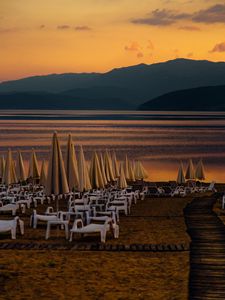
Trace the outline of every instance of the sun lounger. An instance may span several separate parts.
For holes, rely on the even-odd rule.
[[[72,228],[70,231],[70,242],[72,241],[73,235],[74,233],[85,234],[99,233],[101,238],[101,242],[105,243],[107,231],[111,230],[113,231],[112,223],[112,219],[108,217],[104,218],[104,223],[102,224],[98,224],[92,223],[85,226],[84,225],[82,220],[80,219],[75,220]],[[80,225],[80,227],[77,226]]]
[[[0,212],[11,212],[14,217],[16,214],[16,212],[19,207],[19,205],[15,204],[9,204],[3,205],[3,204],[0,200]]]
[[[20,231],[23,236],[24,232],[24,222],[21,220],[20,220],[18,216],[11,220],[0,220],[0,232],[6,232],[10,231],[11,233],[11,237],[12,239],[16,239],[16,229],[19,221]]]
[[[33,228],[37,228],[37,225],[38,221],[43,221],[45,222],[58,220],[59,219],[57,215],[49,215],[37,214],[36,210],[33,210],[33,213],[30,218],[30,226],[34,225],[33,226]]]

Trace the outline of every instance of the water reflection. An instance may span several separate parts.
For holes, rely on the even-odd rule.
[[[50,147],[51,137],[54,130],[57,130],[62,145],[65,146],[68,133],[72,133],[75,143],[84,145],[85,154],[89,160],[92,150],[102,151],[106,149],[111,150],[116,150],[119,159],[122,160],[127,152],[131,159],[142,159],[149,172],[149,178],[152,180],[170,180],[175,179],[178,165],[180,160],[186,161],[191,156],[196,164],[198,158],[203,158],[206,168],[208,180],[225,181],[225,174],[223,171],[225,167],[225,113],[183,113],[131,112],[133,113],[123,112],[110,113],[104,112],[47,112],[20,112],[18,113],[9,111],[0,113],[0,150],[1,154],[5,154],[9,146],[15,151],[20,148],[24,155],[25,159],[29,159],[29,152],[33,146],[37,150],[37,154],[40,159],[47,159]],[[84,120],[79,119],[81,115]],[[57,118],[52,121],[52,117]]]

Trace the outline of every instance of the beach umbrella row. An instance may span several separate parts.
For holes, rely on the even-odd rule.
[[[120,186],[125,186],[128,181],[142,180],[148,177],[148,175],[141,162],[131,162],[126,155],[124,163],[119,164],[114,150],[112,153],[106,150],[103,157],[101,151],[100,153],[94,152],[91,160],[90,169],[85,159],[82,146],[79,147],[78,160],[76,156],[74,144],[71,135],[69,135],[65,155],[65,162],[62,158],[62,154],[60,145],[56,131],[53,135],[50,159],[48,163],[49,167],[47,172],[47,165],[46,161],[42,161],[41,172],[39,172],[37,157],[34,148],[32,151],[29,166],[29,178],[34,179],[39,179],[40,184],[46,187],[47,194],[48,193],[58,194],[61,190],[77,190],[81,192],[89,190],[92,188],[104,188],[108,183],[117,181]],[[11,150],[9,150],[7,156],[6,164],[3,157],[1,157],[0,164],[0,174],[6,184],[14,183],[18,181],[25,181],[27,178],[21,152],[18,150],[18,159],[15,173],[15,165],[12,156]]]
[[[178,184],[184,184],[186,180],[201,180],[199,181],[205,180],[205,175],[204,166],[202,160],[198,160],[200,161],[197,163],[196,169],[194,169],[194,166],[191,158],[189,160],[185,175],[184,176],[184,171],[182,162],[181,162],[178,170],[177,181]]]

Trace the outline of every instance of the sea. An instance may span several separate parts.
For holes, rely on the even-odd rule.
[[[16,160],[17,150],[21,150],[25,161],[28,162],[33,147],[36,151],[39,163],[44,159],[48,160],[51,146],[51,138],[54,131],[58,131],[59,141],[64,153],[68,134],[72,134],[76,152],[79,144],[83,146],[86,159],[90,161],[93,151],[115,151],[119,161],[123,161],[126,154],[130,160],[141,160],[149,175],[149,181],[155,181],[176,180],[179,165],[181,161],[186,169],[188,159],[192,158],[195,166],[200,158],[204,162],[207,181],[225,182],[225,112],[193,112],[121,111],[81,111],[77,110],[67,111],[57,111],[5,110],[0,112],[0,155],[6,156],[7,151],[10,147]]]

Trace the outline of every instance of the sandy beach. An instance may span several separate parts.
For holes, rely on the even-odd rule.
[[[188,294],[189,252],[103,252],[64,250],[1,250],[0,264],[1,268],[0,284],[2,292],[0,299],[56,299],[169,299],[186,299]],[[112,244],[131,244],[135,243],[152,244],[189,243],[190,239],[187,233],[183,215],[183,208],[191,201],[191,197],[175,198],[148,198],[144,201],[139,201],[132,211],[130,216],[121,216],[120,225],[120,236],[118,240],[113,240],[109,235],[106,242]],[[32,211],[27,211],[26,216],[22,217],[25,222],[25,237],[18,235],[16,242],[59,243],[66,246],[69,242],[65,241],[64,232],[56,229],[52,231],[52,235],[48,242],[44,240],[46,225],[39,225],[36,230],[29,227],[29,215]],[[99,236],[94,236],[82,238],[78,237],[72,242],[72,246],[77,243],[99,241]],[[2,234],[0,242],[13,242]]]

